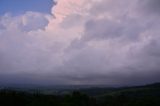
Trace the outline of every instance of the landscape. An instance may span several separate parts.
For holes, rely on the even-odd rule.
[[[160,104],[160,83],[155,83],[153,84],[140,86],[130,87],[117,87],[113,88],[101,87],[95,87],[81,88],[77,86],[74,88],[70,89],[67,87],[63,86],[63,88],[56,89],[58,88],[55,87],[49,88],[29,89],[30,88],[26,89],[21,88],[17,89],[15,88],[1,89],[0,92],[0,105],[3,106],[54,106],[159,106]]]
[[[160,0],[0,0],[0,106],[160,106]]]

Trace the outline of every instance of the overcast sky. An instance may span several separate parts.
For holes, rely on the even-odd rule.
[[[1,0],[0,3],[0,84],[34,84],[49,85],[66,84],[81,85],[85,84],[94,85],[133,85],[151,83],[160,81],[160,5],[160,0],[58,0],[54,1],[46,0],[27,0]]]

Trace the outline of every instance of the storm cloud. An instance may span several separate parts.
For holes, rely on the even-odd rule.
[[[159,21],[160,13],[160,0],[136,0],[132,1],[124,0],[70,0],[57,0],[56,6],[54,4],[52,10],[52,15],[33,12],[27,12],[19,16],[13,16],[9,14],[5,14],[4,16],[0,16],[0,77],[1,83],[22,83],[47,84],[73,84],[77,85],[81,84],[102,85],[132,85],[156,82],[160,81],[160,42],[159,44],[160,36],[160,19]]]

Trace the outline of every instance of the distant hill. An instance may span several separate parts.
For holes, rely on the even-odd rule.
[[[126,91],[136,91],[134,90],[138,91],[136,90],[140,91],[143,90],[141,91],[145,90],[149,90],[153,89],[151,90],[160,89],[160,83],[153,83],[155,84],[151,84],[139,86],[125,87],[113,87],[115,88],[111,87],[93,87],[80,89],[80,91],[91,96],[98,96],[108,94],[119,92]]]
[[[127,87],[115,89],[110,92],[100,95],[99,94],[96,96],[97,100],[99,103],[99,104],[103,104],[102,106],[104,105],[105,106],[105,105],[110,106],[160,106],[160,83],[156,83],[154,84],[147,85],[141,86],[131,87]]]
[[[16,89],[18,90],[12,89],[1,89],[0,92],[0,106],[160,106],[160,83],[155,83],[153,84],[140,86],[128,87],[111,88],[103,87],[90,87],[78,89],[74,87],[71,89],[55,89],[58,91],[55,93],[55,90],[49,89],[50,90],[46,89],[41,90],[37,89],[31,90],[22,90]]]

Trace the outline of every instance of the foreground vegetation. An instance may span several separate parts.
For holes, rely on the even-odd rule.
[[[98,88],[82,90],[78,91],[74,91],[71,93],[66,94],[62,95],[43,94],[41,93],[31,93],[19,91],[5,90],[1,90],[0,93],[0,106],[160,106],[160,84],[156,84],[152,85],[140,87],[121,88],[115,89],[103,89],[103,95],[101,89]],[[102,93],[97,93],[100,92]],[[106,90],[106,94],[105,92]]]

